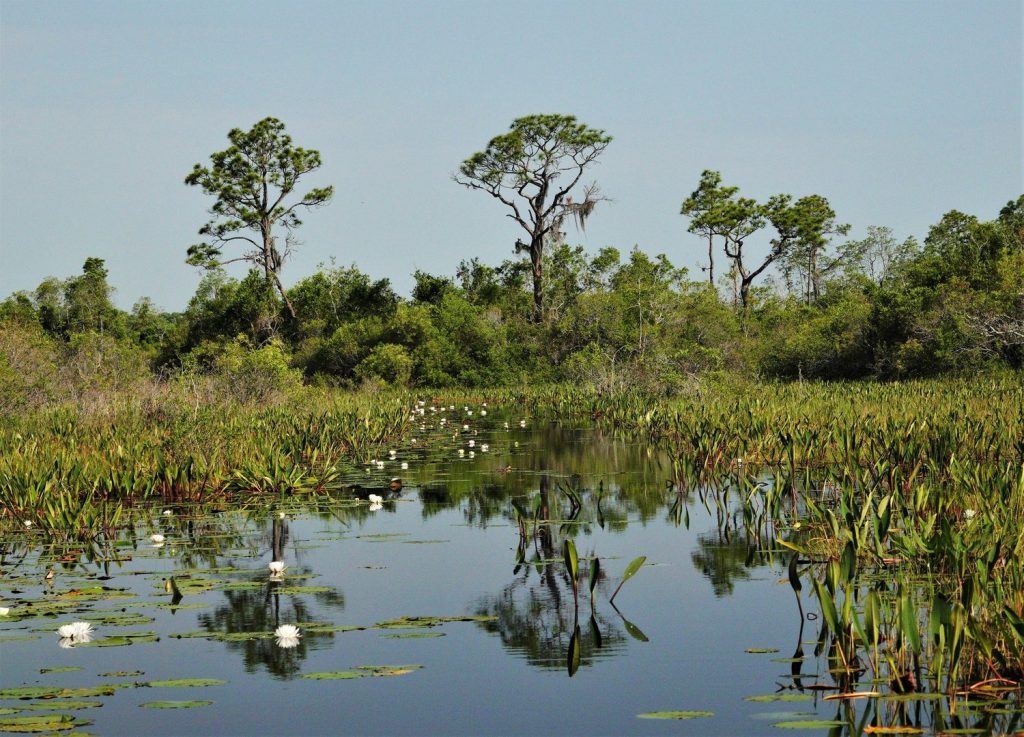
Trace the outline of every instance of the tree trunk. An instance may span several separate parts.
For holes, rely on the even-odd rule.
[[[714,269],[713,246],[713,236],[709,233],[708,238],[709,271],[709,283],[713,288],[715,283],[714,278]]]
[[[532,319],[535,324],[541,324],[543,317],[543,235],[533,235],[531,239],[530,250],[530,254],[532,267],[533,281],[534,310]]]
[[[266,220],[260,225],[263,238],[263,251],[262,258],[265,276],[268,281],[273,280],[292,320],[296,319],[296,313],[293,306],[288,297],[278,274],[282,259],[277,252],[271,232],[271,223]]]

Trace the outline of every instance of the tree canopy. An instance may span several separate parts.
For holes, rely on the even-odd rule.
[[[184,182],[189,185],[201,187],[204,192],[217,198],[210,210],[212,217],[198,232],[209,239],[188,248],[188,260],[190,264],[213,268],[237,261],[245,261],[262,270],[266,279],[274,283],[294,320],[295,311],[278,276],[285,260],[295,244],[294,231],[301,224],[300,211],[326,204],[334,193],[331,186],[313,188],[296,199],[289,200],[302,177],[321,168],[320,152],[294,146],[281,121],[271,116],[255,123],[251,130],[233,129],[227,134],[232,146],[212,154],[209,168],[197,163]],[[241,256],[224,259],[222,251],[228,245],[240,245],[244,250]],[[282,247],[273,233],[276,227],[284,228],[286,236]]]
[[[512,210],[507,214],[527,232],[529,242],[517,241],[516,251],[528,251],[532,265],[535,322],[541,321],[544,306],[543,259],[546,245],[562,241],[561,228],[566,218],[573,218],[581,230],[597,203],[602,199],[596,184],[585,187],[582,200],[573,201],[570,193],[580,182],[586,169],[594,163],[612,139],[601,130],[591,128],[569,115],[531,115],[514,120],[508,132],[491,139],[485,150],[474,154],[463,162],[454,178],[461,185],[486,192]]]

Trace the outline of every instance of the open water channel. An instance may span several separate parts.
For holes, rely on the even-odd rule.
[[[409,445],[347,480],[346,487],[331,495],[263,497],[236,506],[182,505],[136,509],[124,538],[108,545],[52,547],[29,531],[0,542],[0,630],[0,730],[31,726],[34,715],[66,715],[35,726],[101,735],[655,735],[860,734],[867,723],[914,726],[930,734],[945,730],[1012,731],[989,714],[970,711],[951,719],[944,703],[933,700],[871,700],[870,704],[826,699],[835,685],[824,656],[814,657],[817,605],[804,590],[801,611],[787,577],[788,552],[746,530],[738,513],[696,489],[681,494],[668,483],[669,460],[643,445],[593,429],[569,429],[552,425],[519,427],[514,418],[510,430],[497,420],[454,434],[448,446],[431,452]],[[572,537],[580,558],[578,606],[562,555],[563,539]],[[79,621],[91,624],[90,635],[61,639],[57,627]],[[628,565],[641,555],[646,561],[609,602]],[[588,584],[594,558],[601,562],[593,594]],[[298,627],[298,637],[274,636],[284,624]],[[279,577],[268,568],[275,558],[287,566]],[[664,711],[680,711],[682,719],[650,718]],[[521,529],[513,499],[529,518]],[[401,477],[402,489],[390,489],[391,476]]]

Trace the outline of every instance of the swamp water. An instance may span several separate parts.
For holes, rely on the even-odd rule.
[[[665,481],[672,476],[669,460],[643,445],[595,430],[548,427],[503,429],[495,422],[431,452],[405,446],[391,459],[358,472],[337,495],[263,496],[232,507],[184,506],[132,509],[132,531],[111,545],[49,547],[29,531],[0,541],[0,606],[11,608],[0,620],[0,731],[79,732],[98,735],[541,734],[621,735],[672,734],[716,735],[897,733],[1008,733],[1020,728],[1020,715],[1003,703],[957,704],[955,717],[946,698],[917,694],[846,701],[827,700],[835,685],[825,655],[814,656],[819,624],[817,602],[804,586],[799,605],[787,576],[788,551],[745,529],[739,511],[696,490],[681,495]],[[564,539],[571,537],[579,556],[578,608],[562,553]],[[91,623],[92,635],[61,640],[57,628],[78,621]],[[641,555],[647,560],[609,603],[628,566]],[[280,625],[297,625],[300,637],[274,637]],[[284,575],[272,577],[268,563],[283,560]],[[600,562],[593,595],[588,581],[596,557]],[[392,475],[402,475],[404,489],[388,489]]]

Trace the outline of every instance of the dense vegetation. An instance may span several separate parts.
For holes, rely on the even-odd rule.
[[[607,389],[640,385],[670,393],[706,372],[721,371],[780,378],[900,378],[970,372],[989,367],[1022,368],[1024,356],[1024,196],[987,221],[952,211],[930,230],[921,249],[911,240],[898,245],[888,230],[874,227],[865,240],[842,243],[833,255],[813,297],[797,279],[754,288],[747,310],[707,282],[696,282],[662,255],[652,257],[635,248],[625,260],[611,247],[592,256],[563,242],[546,253],[545,319],[534,323],[529,261],[509,260],[495,267],[465,260],[454,277],[418,272],[410,300],[399,297],[386,279],[374,280],[356,268],[324,268],[286,290],[298,317],[291,319],[272,282],[256,269],[239,281],[216,269],[203,277],[185,312],[164,314],[145,298],[127,312],[115,308],[102,259],[89,258],[78,277],[47,279],[34,289],[9,296],[0,306],[0,412],[10,414],[57,400],[75,399],[154,377],[181,380],[217,378],[224,392],[237,400],[261,399],[306,383],[355,387],[366,382],[404,386],[475,387],[571,381]]]
[[[78,276],[49,279],[0,303],[0,416],[55,402],[83,399],[155,378],[213,387],[227,400],[267,400],[305,384],[352,387],[366,384],[432,388],[518,386],[567,381],[611,390],[629,386],[670,395],[702,375],[721,371],[750,377],[833,379],[922,377],[992,368],[1018,370],[1024,365],[1024,195],[1009,203],[991,220],[951,210],[919,242],[899,239],[886,227],[868,227],[865,239],[851,240],[826,197],[778,194],[761,203],[741,195],[715,171],[704,171],[690,196],[680,193],[692,246],[707,254],[706,279],[674,266],[668,256],[604,247],[595,255],[568,244],[563,227],[573,221],[580,229],[604,199],[596,183],[582,185],[582,177],[613,139],[569,116],[541,115],[521,118],[461,165],[455,183],[492,195],[529,237],[516,243],[516,257],[495,266],[465,259],[453,276],[417,272],[410,299],[399,297],[386,278],[375,280],[354,267],[325,266],[286,289],[281,277],[302,213],[330,202],[331,186],[299,191],[301,178],[321,167],[319,152],[294,146],[280,121],[268,117],[248,131],[231,130],[229,149],[212,154],[209,167],[197,163],[184,182],[216,198],[198,242],[187,249],[188,262],[207,270],[184,312],[167,314],[143,298],[128,313],[115,307],[103,259],[88,258]],[[253,269],[239,281],[222,270],[230,262],[247,262]],[[768,254],[755,259],[757,241]]]

